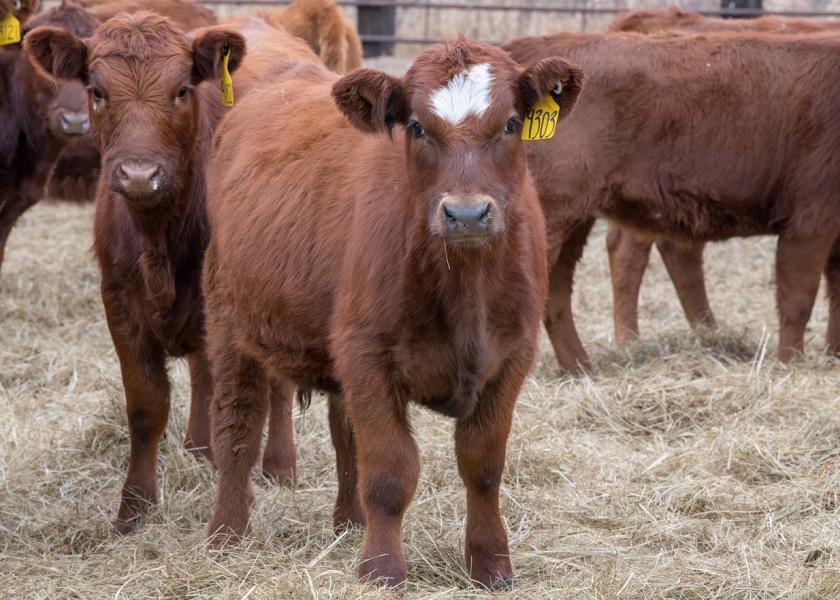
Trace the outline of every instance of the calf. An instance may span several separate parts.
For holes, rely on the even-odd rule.
[[[778,356],[786,362],[803,349],[804,333],[818,288],[821,270],[825,267],[831,301],[828,343],[832,349],[840,348],[840,249],[835,242],[840,232],[840,213],[835,198],[840,192],[840,172],[832,165],[840,134],[840,121],[832,108],[839,94],[832,66],[840,57],[840,43],[828,37],[725,33],[655,38],[626,34],[563,34],[515,40],[504,45],[517,61],[527,65],[553,55],[569,56],[587,70],[588,80],[582,108],[560,126],[554,140],[530,147],[529,161],[547,217],[552,270],[546,324],[561,365],[569,369],[589,365],[571,316],[571,284],[574,268],[596,215],[602,215],[631,230],[680,241],[706,241],[772,233],[779,236],[776,269],[780,334]],[[573,151],[556,147],[564,139],[575,140]]]
[[[282,26],[292,34],[306,41],[330,70],[340,74],[346,73],[362,66],[362,45],[356,29],[343,16],[333,0],[295,0],[282,10],[270,15],[274,22]]]
[[[89,9],[103,22],[121,13],[133,13],[143,10],[149,11],[166,16],[184,30],[190,30],[215,25],[218,21],[214,12],[208,8],[190,0],[113,0],[105,2],[92,4]]]
[[[78,82],[65,82],[58,85],[37,73],[23,52],[20,43],[0,47],[0,182],[0,263],[1,267],[8,237],[18,218],[41,198],[52,164],[66,143],[86,133],[88,125],[86,111],[83,103],[84,91]],[[68,2],[27,20],[23,34],[25,40],[28,29],[40,26],[59,28],[82,38],[91,35],[99,22],[92,15],[77,5]],[[33,7],[31,2],[22,6]]]
[[[565,116],[575,102],[581,75],[576,67],[553,57],[522,71],[497,47],[461,40],[422,52],[402,79],[362,68],[337,81],[316,64],[289,65],[265,83],[263,95],[245,99],[219,127],[208,169],[208,210],[212,233],[204,268],[209,350],[216,384],[212,417],[218,484],[210,533],[220,533],[217,543],[246,533],[253,496],[248,474],[257,457],[260,428],[266,411],[266,387],[273,377],[288,377],[300,386],[333,392],[329,410],[339,483],[334,524],[367,523],[358,576],[396,585],[406,580],[406,567],[400,540],[401,521],[417,485],[420,463],[408,416],[409,401],[456,418],[455,445],[459,470],[467,489],[466,563],[472,578],[491,588],[509,585],[512,578],[506,535],[499,514],[498,497],[512,412],[517,393],[532,363],[547,286],[543,218],[527,169],[521,133],[523,116],[534,103],[551,94]]]
[[[619,14],[609,27],[609,31],[616,32],[658,33],[678,30],[686,32],[705,32],[728,31],[778,33],[806,33],[840,29],[840,20],[795,19],[769,16],[752,19],[727,19],[707,17],[695,12],[684,11],[675,7],[665,9],[654,8],[627,12]]]
[[[157,499],[155,468],[157,447],[169,413],[169,382],[166,370],[167,356],[188,357],[192,394],[185,445],[210,456],[208,409],[213,386],[205,356],[203,302],[198,280],[209,233],[205,210],[205,166],[211,136],[224,111],[218,85],[226,54],[230,71],[237,71],[245,55],[246,37],[253,48],[234,80],[239,97],[248,93],[256,71],[291,56],[315,57],[303,43],[259,21],[250,22],[239,32],[226,27],[198,30],[191,39],[166,18],[147,12],[118,15],[100,26],[86,42],[61,29],[41,28],[28,34],[26,49],[44,70],[57,78],[78,80],[88,86],[93,139],[102,157],[94,226],[94,249],[100,265],[102,298],[110,331],[119,360],[126,396],[130,441],[129,465],[116,521],[118,532],[129,532],[146,506]],[[292,389],[280,380],[272,385],[273,428],[264,464],[270,476],[292,479],[295,461],[290,417]]]
[[[831,31],[840,28],[840,21],[823,21],[769,17],[736,20],[704,17],[699,14],[673,8],[634,11],[619,15],[611,26],[610,31],[635,31],[639,33],[721,31],[762,31],[779,34],[812,33]],[[638,297],[654,239],[637,235],[610,221],[607,238],[614,302],[614,325],[616,342],[622,344],[638,337]],[[655,243],[675,287],[689,323],[693,326],[716,327],[716,322],[709,304],[703,271],[703,258],[704,242],[692,241],[678,242],[660,237]]]

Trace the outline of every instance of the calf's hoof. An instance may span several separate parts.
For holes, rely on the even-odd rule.
[[[405,561],[401,556],[397,557],[386,554],[364,558],[358,568],[358,577],[361,582],[388,588],[395,588],[405,583],[407,576],[407,571]]]
[[[504,590],[512,588],[514,581],[513,571],[509,558],[506,553],[497,553],[470,551],[466,553],[468,567],[471,579],[478,584],[490,590]]]
[[[262,466],[262,473],[264,477],[272,482],[284,487],[294,487],[296,480],[296,467],[295,460],[290,461],[266,456],[263,461]]]
[[[122,491],[120,503],[116,518],[113,523],[117,533],[121,535],[126,535],[132,533],[137,527],[141,517],[147,513],[155,503],[156,492],[153,490],[142,490],[130,487],[124,487]]]
[[[350,501],[335,505],[333,522],[335,534],[339,534],[346,530],[365,527],[365,519],[364,512],[358,504]]]

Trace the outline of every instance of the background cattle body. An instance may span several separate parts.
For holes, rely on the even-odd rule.
[[[89,86],[93,138],[103,157],[94,228],[94,246],[102,274],[102,297],[112,338],[120,361],[126,396],[131,446],[129,466],[116,524],[119,531],[130,531],[147,504],[156,502],[155,456],[169,411],[169,383],[166,370],[166,356],[188,357],[193,395],[185,444],[210,456],[208,408],[213,386],[205,357],[202,300],[198,282],[208,231],[205,210],[205,162],[212,131],[223,114],[218,87],[224,48],[230,51],[230,71],[238,70],[245,54],[246,37],[253,49],[235,76],[236,94],[242,97],[264,69],[290,56],[314,57],[304,44],[255,18],[238,31],[214,27],[198,31],[192,42],[167,19],[147,12],[115,17],[98,28],[94,36],[86,43],[58,29],[33,30],[26,38],[27,49],[45,70],[60,78],[78,78]],[[292,389],[280,381],[274,386],[271,442],[264,461],[267,474],[283,480],[293,478],[295,461],[290,418]],[[138,100],[134,92],[139,89],[145,93]]]
[[[329,69],[341,75],[362,66],[362,44],[355,27],[344,18],[333,0],[296,0],[279,12],[273,13],[261,13],[285,28],[293,35],[306,41]]]
[[[86,121],[83,90],[77,82],[65,83],[57,86],[39,74],[26,58],[19,44],[0,47],[0,183],[0,268],[3,260],[7,239],[15,223],[23,213],[40,199],[52,165],[64,145],[81,131],[75,125]],[[27,27],[47,26],[63,28],[75,35],[82,37],[90,36],[99,23],[92,15],[77,5],[63,4],[29,20]],[[72,121],[74,125],[69,132],[66,126]]]
[[[667,10],[652,9],[625,13],[617,17],[609,30],[645,33],[674,31],[691,32],[716,31],[762,31],[770,33],[787,34],[831,31],[840,29],[840,21],[823,21],[769,17],[736,20],[704,17],[700,14],[673,9]],[[614,335],[617,343],[623,343],[638,336],[638,300],[642,279],[648,262],[652,241],[623,230],[614,223],[610,223],[607,240],[613,286]],[[692,326],[701,325],[714,328],[716,324],[707,296],[703,268],[703,242],[677,242],[665,239],[658,239],[656,245],[676,289],[688,321]]]
[[[467,489],[466,561],[472,578],[492,587],[508,585],[512,575],[505,532],[499,515],[498,495],[512,410],[520,386],[531,365],[546,289],[543,219],[527,172],[518,116],[562,81],[564,95],[555,97],[567,113],[576,99],[580,73],[559,58],[544,61],[520,75],[510,57],[491,46],[461,41],[421,53],[402,80],[371,70],[356,71],[335,83],[332,90],[344,119],[328,96],[333,78],[317,65],[290,65],[266,83],[266,93],[244,100],[220,125],[208,171],[208,205],[212,234],[204,269],[209,351],[214,373],[213,440],[219,479],[210,533],[244,535],[253,496],[248,472],[256,460],[269,376],[286,376],[302,386],[344,393],[343,399],[331,398],[330,421],[339,481],[334,524],[366,523],[359,575],[398,585],[407,576],[400,538],[401,520],[418,484],[419,455],[408,424],[407,403],[415,402],[456,418],[455,441],[459,470]]]
[[[680,240],[716,240],[760,234],[779,234],[776,271],[780,325],[779,357],[785,361],[802,349],[804,332],[818,288],[822,268],[825,264],[832,306],[828,335],[830,348],[840,349],[840,276],[832,248],[840,228],[838,200],[840,173],[830,164],[840,135],[840,123],[833,108],[839,89],[833,74],[840,46],[832,40],[801,36],[723,34],[659,39],[623,34],[565,34],[516,40],[503,46],[521,63],[528,64],[550,55],[566,56],[580,63],[589,75],[581,106],[550,142],[532,145],[528,160],[538,186],[548,222],[551,287],[546,324],[561,366],[571,369],[589,364],[571,318],[571,278],[595,216],[601,214],[628,228]],[[557,149],[558,140],[574,140],[571,148]]]

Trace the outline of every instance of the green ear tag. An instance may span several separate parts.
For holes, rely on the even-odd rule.
[[[547,95],[527,112],[524,120],[521,139],[526,141],[543,140],[551,139],[554,135],[558,120],[559,112],[559,106],[551,95]]]
[[[20,22],[14,15],[13,13],[9,13],[7,16],[0,20],[0,46],[18,43],[21,39]]]
[[[223,59],[221,79],[221,101],[224,106],[231,107],[234,105],[234,100],[233,85],[228,65],[229,64],[230,48],[226,46],[223,51]]]

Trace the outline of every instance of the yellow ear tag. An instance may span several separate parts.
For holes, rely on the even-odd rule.
[[[18,43],[21,39],[20,22],[14,15],[13,13],[9,13],[7,16],[0,20],[0,45],[5,45]]]
[[[537,103],[527,112],[524,120],[521,139],[526,141],[543,140],[551,139],[554,135],[558,120],[560,107],[556,102],[551,95],[546,95],[542,100]]]
[[[227,107],[232,107],[234,104],[234,100],[233,85],[228,65],[229,62],[230,48],[226,47],[223,52],[223,59],[221,81],[221,103]]]

